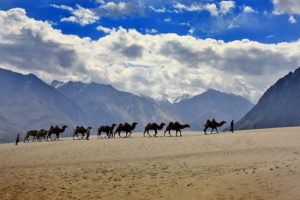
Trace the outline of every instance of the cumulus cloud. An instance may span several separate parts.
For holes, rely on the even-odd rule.
[[[252,8],[253,7],[248,6],[244,6],[243,12],[244,11],[246,13],[251,13],[256,11]]]
[[[139,15],[143,15],[144,13],[144,9],[142,5],[140,3],[136,2],[127,2],[129,3],[123,2],[116,3],[114,2],[108,2],[93,10],[100,16],[108,16],[117,17],[122,16]]]
[[[174,8],[181,11],[195,12],[196,11],[207,11],[213,16],[217,16],[220,14],[224,15],[228,14],[231,10],[235,8],[235,2],[233,1],[221,1],[218,6],[214,3],[201,4],[199,3],[192,3],[191,5],[187,5],[180,3],[177,2],[177,3],[173,5]],[[218,8],[219,5],[219,10]]]
[[[87,8],[85,8],[77,4],[75,9],[71,7],[64,5],[51,4],[50,6],[60,9],[67,10],[72,14],[71,16],[62,18],[60,21],[63,22],[69,22],[78,23],[83,26],[86,25],[94,23],[99,20],[101,16],[112,17],[128,16],[135,15],[143,15],[144,11],[144,9],[140,3],[134,2],[125,3],[127,2],[121,2],[117,3],[113,2],[97,1],[100,5],[96,8],[91,9]]]
[[[290,16],[288,20],[289,22],[293,24],[297,23],[297,20],[293,17],[295,16]]]
[[[92,10],[85,8],[81,7],[80,5],[76,5],[78,9],[74,9],[70,7],[63,5],[58,5],[52,4],[52,7],[63,9],[67,10],[71,12],[72,16],[64,18],[63,18],[59,21],[65,22],[69,22],[78,23],[81,25],[85,25],[94,23],[101,18],[95,14]]]
[[[225,14],[229,13],[234,7],[235,9],[235,2],[233,1],[221,1],[220,4],[220,13]]]
[[[75,10],[71,7],[64,5],[51,4],[50,6],[56,8],[70,11],[71,11]]]
[[[96,29],[96,30],[101,31],[106,33],[110,33],[114,31],[116,31],[116,29],[114,28],[109,28],[101,26],[97,26]]]
[[[194,3],[190,5],[188,5],[182,4],[177,2],[173,7],[176,9],[183,11],[183,10],[185,11],[192,12],[205,10],[210,12],[211,15],[216,16],[218,15],[218,12],[216,4],[209,4],[201,5],[203,4]]]
[[[274,13],[277,14],[285,13],[292,14],[300,14],[300,1],[298,0],[272,0],[272,1],[274,5],[275,9]]]
[[[157,33],[159,32],[155,29],[146,29],[146,33],[155,34],[153,33]]]
[[[57,79],[65,81],[74,80],[87,82],[92,81],[110,84],[121,90],[157,97],[162,94],[167,94],[171,96],[178,96],[185,93],[193,95],[198,94],[207,89],[212,88],[241,95],[253,101],[257,100],[267,87],[289,71],[300,65],[300,41],[271,44],[264,44],[247,40],[228,42],[212,39],[200,39],[190,36],[182,36],[175,34],[143,34],[133,29],[127,30],[121,27],[117,29],[111,29],[99,26],[99,30],[109,33],[98,40],[93,40],[72,35],[65,35],[59,30],[54,29],[49,23],[33,19],[26,16],[26,12],[22,9],[12,9],[7,11],[0,11],[0,23],[2,27],[0,31],[0,66],[12,70],[27,73],[34,73],[45,80]]]

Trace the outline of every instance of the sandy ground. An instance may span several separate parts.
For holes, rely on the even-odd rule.
[[[64,138],[60,141],[50,142],[20,143],[17,147],[13,144],[0,144],[0,199],[123,199],[127,200],[140,199],[203,199],[207,200],[212,199],[254,199],[258,200],[263,199],[300,199],[300,126],[290,128],[265,129],[250,131],[241,131],[233,133],[221,133],[206,136],[199,132],[183,132],[183,137],[169,137],[143,138],[141,133],[133,133],[132,138],[98,139],[94,136],[88,141]]]

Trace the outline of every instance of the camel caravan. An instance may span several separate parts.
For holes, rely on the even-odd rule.
[[[124,123],[116,124],[101,126],[98,128],[97,137],[98,139],[105,138],[115,138],[117,134],[120,138],[130,138],[133,130],[137,127],[138,123],[134,122],[130,124],[126,122]],[[64,133],[68,126],[65,125],[60,128],[59,126],[51,126],[48,131],[44,129],[38,130],[31,130],[27,131],[24,138],[24,142],[29,142],[29,137],[31,136],[33,142],[38,141],[49,141],[49,139],[52,141],[59,140],[60,134]],[[176,136],[182,136],[182,130],[186,128],[192,127],[188,124],[182,124],[177,121],[175,122],[170,122],[166,127],[163,136],[166,136],[166,133],[168,133],[170,137],[172,136],[171,131],[175,131]],[[149,137],[157,137],[158,131],[160,131],[164,128],[166,124],[164,123],[156,124],[158,123],[148,123],[144,128],[143,136],[146,137],[146,133]],[[89,135],[90,137],[92,127],[76,126],[73,132],[73,140],[77,138],[79,140],[84,139],[89,140]],[[218,130],[217,128],[222,126],[226,123],[225,121],[217,122],[213,119],[211,120],[207,120],[204,126],[204,134],[207,135],[206,129],[211,128],[211,135],[215,129],[218,134]],[[121,135],[122,131],[126,135],[123,137]],[[54,139],[50,136],[54,134],[56,136]],[[151,136],[150,131],[155,133]],[[106,135],[102,138],[102,133]],[[231,126],[232,130],[233,130],[233,125]],[[80,133],[81,137],[78,137]]]

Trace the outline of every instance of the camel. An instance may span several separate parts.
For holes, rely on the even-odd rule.
[[[36,137],[37,136],[39,131],[37,130],[30,130],[26,132],[26,136],[24,138],[24,142],[27,141],[29,142],[29,137],[32,136],[33,136],[32,142],[33,141],[34,141]]]
[[[64,132],[67,127],[65,124],[62,128],[60,128],[57,126],[53,127],[52,125],[50,128],[47,135],[47,142],[49,137],[52,141],[51,135],[54,134],[56,135],[56,138],[53,140],[57,140],[55,139],[59,140],[59,135]]]
[[[74,128],[73,141],[75,136],[76,135],[79,140],[78,133],[82,134],[82,136],[81,138],[82,140],[85,134],[86,133],[87,133],[86,140],[87,140],[89,139],[90,131],[92,128],[92,127],[85,128],[82,126],[76,126],[75,130]]]
[[[166,129],[164,133],[164,135],[165,137],[165,133],[168,132],[169,132],[169,135],[172,136],[170,132],[171,130],[175,130],[176,132],[176,138],[177,136],[178,131],[180,134],[180,136],[182,136],[181,131],[181,129],[188,128],[191,126],[189,124],[185,124],[183,125],[176,121],[177,122],[170,122]]]
[[[154,130],[155,132],[154,137],[158,136],[157,135],[157,131],[162,129],[164,127],[165,123],[162,123],[159,125],[155,123],[149,123],[145,126],[144,131],[144,136],[145,138],[145,134],[146,132],[149,136],[150,137],[152,136],[149,134],[149,130]]]
[[[133,122],[132,125],[131,125],[126,122],[127,123],[121,124],[119,124],[114,134],[114,139],[117,132],[120,138],[121,137],[120,134],[122,131],[126,132],[126,137],[127,139],[127,134],[129,133],[128,137],[130,137],[131,133],[131,131],[135,129],[136,125],[138,124],[137,122]]]
[[[116,125],[117,124],[112,124],[112,126],[102,126],[98,128],[98,132],[97,136],[99,140],[99,135],[102,139],[101,134],[101,132],[105,132],[106,134],[105,138],[106,137],[110,137],[108,138],[112,137],[113,133],[113,130]]]
[[[211,128],[211,133],[212,135],[214,128],[216,131],[217,134],[218,132],[217,127],[219,127],[223,126],[226,122],[226,121],[217,122],[213,119],[212,121],[208,120],[207,121],[204,125],[204,131],[205,135],[207,135],[206,130],[209,128]]]
[[[42,141],[44,139],[45,140],[48,133],[49,132],[44,129],[40,129],[42,130],[39,130],[36,136],[36,138],[40,141]]]

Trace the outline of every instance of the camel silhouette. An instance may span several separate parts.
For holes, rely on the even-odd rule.
[[[24,142],[27,141],[29,142],[29,137],[32,136],[33,137],[32,142],[35,141],[35,140],[37,136],[39,131],[37,130],[29,130],[28,132],[27,130],[25,137],[24,138]]]
[[[130,126],[130,124],[126,122],[123,124],[119,124],[114,134],[114,139],[117,132],[120,138],[121,137],[120,133],[123,131],[126,132],[126,137],[125,135],[126,139],[128,136],[129,138],[132,132],[131,131],[135,129],[135,128],[138,123],[137,122],[133,122]],[[129,132],[129,136],[128,134]]]
[[[43,139],[46,140],[46,137],[48,133],[49,132],[44,129],[40,129],[42,130],[39,130],[36,136],[36,137],[38,141],[42,141]]]
[[[205,124],[204,125],[204,131],[205,135],[207,135],[206,130],[209,128],[211,128],[211,133],[212,135],[214,128],[216,131],[217,134],[218,132],[217,126],[218,127],[224,126],[223,125],[227,122],[225,121],[217,122],[213,119],[214,120],[209,121],[211,120],[207,120]]]
[[[164,127],[165,123],[162,123],[159,125],[155,123],[149,123],[145,126],[144,131],[144,136],[145,138],[145,134],[146,132],[149,136],[150,138],[151,136],[149,133],[150,130],[154,130],[155,132],[154,137],[158,136],[157,135],[157,131],[162,129]]]
[[[92,128],[93,127],[84,128],[86,127],[80,126],[76,126],[76,128],[74,129],[73,138],[74,141],[74,138],[76,135],[79,140],[78,134],[82,134],[81,140],[82,138],[83,140],[85,133],[87,134],[86,139],[87,140],[89,139],[90,131]]]
[[[99,140],[99,135],[101,139],[102,138],[101,135],[102,132],[105,132],[106,134],[105,138],[107,137],[111,138],[109,137],[112,137],[113,133],[113,130],[116,125],[117,124],[112,124],[112,126],[101,126],[98,128],[98,132],[97,136]]]
[[[47,135],[47,142],[49,137],[52,141],[52,139],[51,135],[54,134],[56,135],[56,138],[53,139],[56,140],[56,139],[59,140],[59,138],[60,134],[64,132],[67,127],[65,124],[62,128],[60,128],[57,126],[53,127],[52,125],[50,128]]]
[[[171,130],[175,130],[176,132],[176,138],[177,136],[178,131],[180,134],[180,136],[182,136],[181,131],[181,129],[188,128],[191,126],[188,124],[183,124],[183,125],[176,121],[177,122],[170,122],[166,128],[165,132],[164,133],[164,137],[166,132],[168,132],[170,136],[172,136],[170,132]]]

